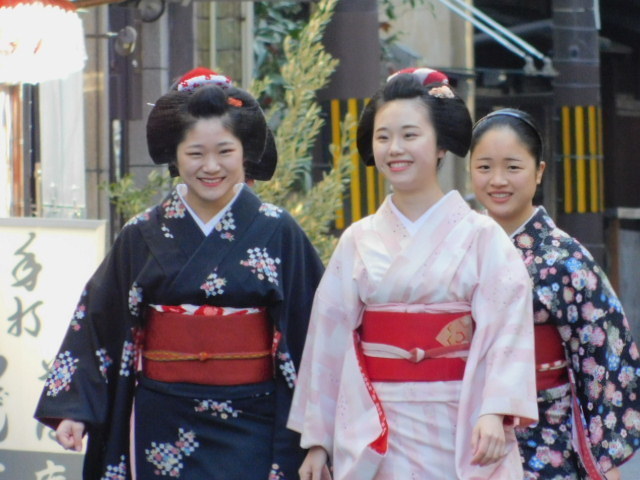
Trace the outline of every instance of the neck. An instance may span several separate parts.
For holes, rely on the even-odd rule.
[[[517,217],[508,219],[501,218],[497,218],[492,215],[490,215],[504,230],[510,236],[530,218],[534,214],[536,207],[531,205],[527,210]]]
[[[438,188],[431,189],[428,191],[422,191],[415,193],[399,192],[395,192],[392,197],[394,205],[411,221],[415,221],[421,217],[424,213],[442,198],[444,194],[438,185]]]

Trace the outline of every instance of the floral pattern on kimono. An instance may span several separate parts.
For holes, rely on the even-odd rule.
[[[512,235],[513,242],[520,252],[534,284],[534,320],[536,324],[552,323],[558,328],[575,382],[577,398],[592,456],[603,472],[626,461],[640,446],[640,363],[638,349],[632,338],[628,322],[620,302],[605,273],[581,244],[556,226],[543,207],[539,207],[531,219]],[[538,392],[540,423],[517,431],[527,480],[588,478],[583,465],[572,445],[571,391],[569,385]]]
[[[289,421],[289,427],[302,433],[303,447],[323,446],[332,459],[334,480],[364,480],[384,478],[445,478],[522,480],[522,470],[513,429],[505,428],[509,453],[500,461],[488,466],[471,465],[471,432],[479,415],[497,413],[507,415],[524,424],[537,420],[530,280],[505,232],[492,220],[471,210],[459,193],[453,190],[431,208],[428,219],[412,237],[391,207],[389,196],[377,213],[351,225],[342,235],[315,296],[309,330]],[[364,376],[353,339],[365,307],[386,311],[433,313],[472,312],[476,326],[462,382],[377,382],[385,385],[372,385]],[[444,462],[437,447],[392,455],[385,448],[387,432],[400,431],[408,439],[419,426],[416,422],[386,426],[383,402],[378,403],[375,389],[380,387],[398,398],[396,411],[412,402],[427,410],[432,406],[453,405],[448,415],[440,419],[434,438],[448,437],[454,451],[445,453]],[[392,465],[394,477],[382,474],[387,465]],[[425,474],[436,461],[438,473]],[[456,402],[448,392],[459,391]],[[420,392],[418,397],[410,397],[411,392]]]
[[[138,377],[137,362],[148,305],[196,305],[227,308],[264,307],[279,341],[273,353],[275,363],[273,385],[267,394],[255,395],[243,403],[260,402],[266,397],[273,410],[273,438],[267,449],[271,451],[264,479],[273,465],[278,465],[277,477],[294,478],[305,453],[299,446],[299,435],[286,428],[294,378],[302,353],[313,295],[323,271],[323,266],[314,248],[296,221],[284,210],[264,204],[245,184],[212,233],[206,237],[192,218],[175,187],[161,203],[128,221],[118,235],[110,251],[86,285],[58,354],[46,381],[34,416],[45,425],[55,428],[63,418],[85,422],[88,440],[83,473],[83,480],[131,480],[130,449],[130,419]],[[201,403],[187,407],[194,424],[185,421],[183,430],[147,446],[158,471],[164,475],[177,475],[188,470],[188,460],[199,454],[198,437],[190,434],[197,429],[196,415],[228,416],[225,422],[239,419],[244,414],[233,405],[214,404],[200,397]],[[175,442],[185,448],[172,458]],[[174,462],[185,464],[183,469],[173,470]],[[146,452],[137,450],[137,458],[144,458]]]

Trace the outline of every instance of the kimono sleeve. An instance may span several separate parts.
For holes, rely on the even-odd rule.
[[[343,234],[332,256],[315,295],[308,332],[288,423],[288,427],[302,434],[301,443],[302,447],[323,446],[330,454],[333,449],[333,435],[337,401],[347,344],[352,341],[352,333],[357,323],[362,306],[353,277],[353,266],[356,254],[351,230],[347,229]]]
[[[61,420],[67,418],[84,422],[90,430],[106,423],[110,415],[115,388],[119,377],[133,377],[133,349],[131,324],[132,310],[137,309],[137,298],[131,288],[132,267],[140,259],[140,247],[143,243],[135,229],[125,228],[118,237],[109,253],[87,283],[78,303],[61,346],[48,375],[35,414],[35,419],[55,429]]]
[[[562,246],[567,255],[562,261],[555,264],[556,270],[549,269],[547,278],[537,287],[536,296],[555,314],[561,336],[565,344],[576,386],[576,394],[585,420],[593,455],[605,472],[627,460],[640,445],[640,398],[638,394],[640,369],[639,353],[621,304],[606,275],[586,249],[573,239],[566,239]]]
[[[276,326],[275,376],[277,405],[273,443],[273,453],[272,478],[279,478],[281,473],[286,478],[295,478],[305,453],[299,446],[299,435],[286,427],[294,388],[308,326],[314,294],[323,273],[324,267],[314,247],[294,219],[283,212],[279,235],[275,235],[273,240],[280,245],[281,259],[280,267],[281,289],[281,300],[270,310]]]
[[[478,282],[471,300],[472,312],[475,323],[475,329],[468,363],[470,368],[477,370],[474,374],[478,386],[473,382],[470,395],[480,396],[479,414],[501,414],[513,418],[516,425],[527,425],[538,420],[536,397],[532,300],[531,280],[517,251],[503,230],[491,220],[482,218],[483,225],[477,241]]]

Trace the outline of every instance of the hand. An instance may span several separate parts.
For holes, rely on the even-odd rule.
[[[83,436],[85,432],[85,425],[83,422],[79,422],[69,419],[65,419],[61,421],[56,430],[56,439],[62,447],[68,450],[74,450],[79,452],[82,450]]]
[[[503,421],[503,415],[488,414],[480,416],[473,430],[472,435],[471,444],[473,457],[471,461],[471,465],[476,465],[485,466],[496,462],[502,458],[505,454],[505,437]]]
[[[331,480],[331,476],[327,465],[328,455],[325,449],[319,446],[314,446],[309,451],[298,472],[301,480]]]
[[[621,480],[622,478],[620,470],[616,467],[615,467],[606,472],[605,475],[606,479],[609,480]]]

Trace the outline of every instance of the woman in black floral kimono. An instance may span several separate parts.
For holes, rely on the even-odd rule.
[[[475,124],[471,148],[471,176],[476,198],[511,237],[520,252],[533,280],[539,423],[517,431],[526,480],[620,479],[618,466],[629,459],[640,446],[640,365],[638,349],[631,337],[629,326],[621,305],[604,272],[584,247],[575,239],[556,227],[544,208],[532,205],[535,192],[542,179],[545,164],[542,160],[543,139],[531,116],[519,110],[505,109],[490,113]]]
[[[160,203],[127,222],[110,251],[85,288],[37,407],[36,418],[56,430],[57,441],[67,449],[81,450],[83,434],[89,435],[83,478],[89,480],[123,480],[171,478],[194,480],[258,480],[295,479],[304,453],[299,447],[299,436],[285,427],[314,292],[323,271],[322,263],[301,228],[284,209],[262,202],[244,182],[246,178],[265,180],[270,177],[277,154],[262,112],[253,96],[229,84],[229,80],[206,69],[198,69],[185,76],[171,92],[161,97],[152,109],[146,126],[149,151],[154,163],[165,164],[183,181]]]

